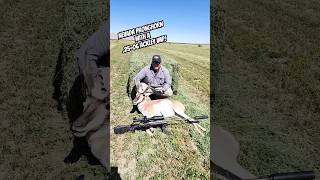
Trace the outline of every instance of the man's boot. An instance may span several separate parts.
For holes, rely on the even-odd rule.
[[[86,140],[85,137],[78,137],[74,136],[73,145],[73,147],[71,151],[68,155],[64,160],[65,163],[74,163],[78,161],[84,153],[89,148]]]

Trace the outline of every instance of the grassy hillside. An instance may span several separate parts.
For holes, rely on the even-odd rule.
[[[122,178],[127,179],[131,178],[142,179],[154,178],[155,179],[168,179],[185,177],[197,179],[209,179],[209,132],[207,132],[205,137],[201,137],[192,127],[190,124],[179,124],[168,127],[169,134],[164,134],[157,128],[154,137],[150,137],[144,132],[129,133],[120,135],[111,134],[111,164],[118,167]],[[204,114],[209,114],[209,46],[198,47],[197,45],[161,44],[148,48],[125,54],[121,53],[124,45],[131,42],[117,41],[111,41],[111,93],[110,97],[111,105],[111,128],[117,125],[130,124],[133,117],[141,116],[136,113],[130,114],[132,106],[131,102],[126,92],[127,81],[129,74],[129,60],[133,53],[159,54],[173,60],[181,65],[181,77],[179,83],[179,94],[171,98],[178,99],[186,105],[187,113],[191,115]],[[201,124],[209,130],[209,121],[206,121]]]
[[[224,47],[223,57],[218,56],[217,63],[218,72],[214,78],[218,80],[216,91],[216,123],[224,127],[234,134],[241,144],[241,152],[239,160],[242,165],[256,175],[261,175],[279,172],[302,170],[315,170],[320,177],[320,161],[319,157],[320,149],[320,66],[319,62],[320,53],[319,48],[320,2],[316,1],[290,0],[281,1],[273,0],[268,1],[250,0],[224,0],[219,2],[222,8],[224,26],[219,47]]]
[[[72,135],[69,129],[69,121],[65,113],[57,110],[56,102],[51,98],[54,91],[53,83],[56,65],[59,64],[59,53],[62,48],[62,39],[70,32],[65,32],[66,8],[69,13],[79,10],[79,18],[91,17],[106,11],[102,1],[92,1],[88,4],[81,1],[42,1],[38,0],[14,1],[0,1],[0,23],[1,27],[0,34],[1,39],[0,44],[1,57],[0,66],[0,88],[0,112],[1,116],[0,127],[0,179],[74,179],[82,173],[88,179],[103,179],[105,171],[101,166],[90,166],[84,156],[79,162],[67,166],[63,161],[72,148]],[[74,59],[69,59],[63,78],[73,81],[77,70],[73,68]],[[84,40],[91,32],[83,26],[81,31],[76,31],[83,35],[81,39],[70,38],[66,40],[70,43]],[[95,19],[87,19],[86,22],[94,22]],[[67,85],[61,89],[67,93]],[[91,25],[91,30],[95,28],[97,23]],[[87,7],[91,7],[91,11],[85,11]],[[73,50],[78,47],[74,44]]]

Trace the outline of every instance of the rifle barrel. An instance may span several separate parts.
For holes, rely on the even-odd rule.
[[[208,115],[199,115],[192,118],[199,120],[202,119],[208,119]]]
[[[260,178],[250,179],[253,180],[311,180],[315,179],[315,173],[312,171],[300,171],[302,172],[297,172],[281,173],[273,174],[268,176],[258,177]]]
[[[155,117],[147,118],[146,117],[140,118],[135,118],[134,117],[133,122],[141,122],[145,123],[149,122],[154,121],[164,120],[164,117],[162,116],[153,116]],[[206,115],[197,115],[199,116],[194,116],[193,119],[197,120],[208,119],[208,116]]]

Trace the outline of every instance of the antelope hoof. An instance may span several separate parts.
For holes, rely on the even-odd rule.
[[[198,127],[197,124],[194,124],[194,128],[195,126],[196,131],[198,131],[198,132],[201,136],[205,136],[204,135]]]
[[[197,122],[196,124],[202,131],[206,132],[206,129],[199,124]]]
[[[153,134],[150,129],[147,129],[146,131],[149,136],[153,136]]]

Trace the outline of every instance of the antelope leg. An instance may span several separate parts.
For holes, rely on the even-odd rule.
[[[151,129],[147,129],[146,131],[149,136],[153,136],[153,133],[149,130]]]
[[[203,137],[204,135],[198,128],[194,122],[193,124],[195,128],[197,132],[198,130],[198,133],[202,135]]]
[[[197,123],[194,124],[199,127],[201,130],[205,132],[207,130],[199,124]]]

